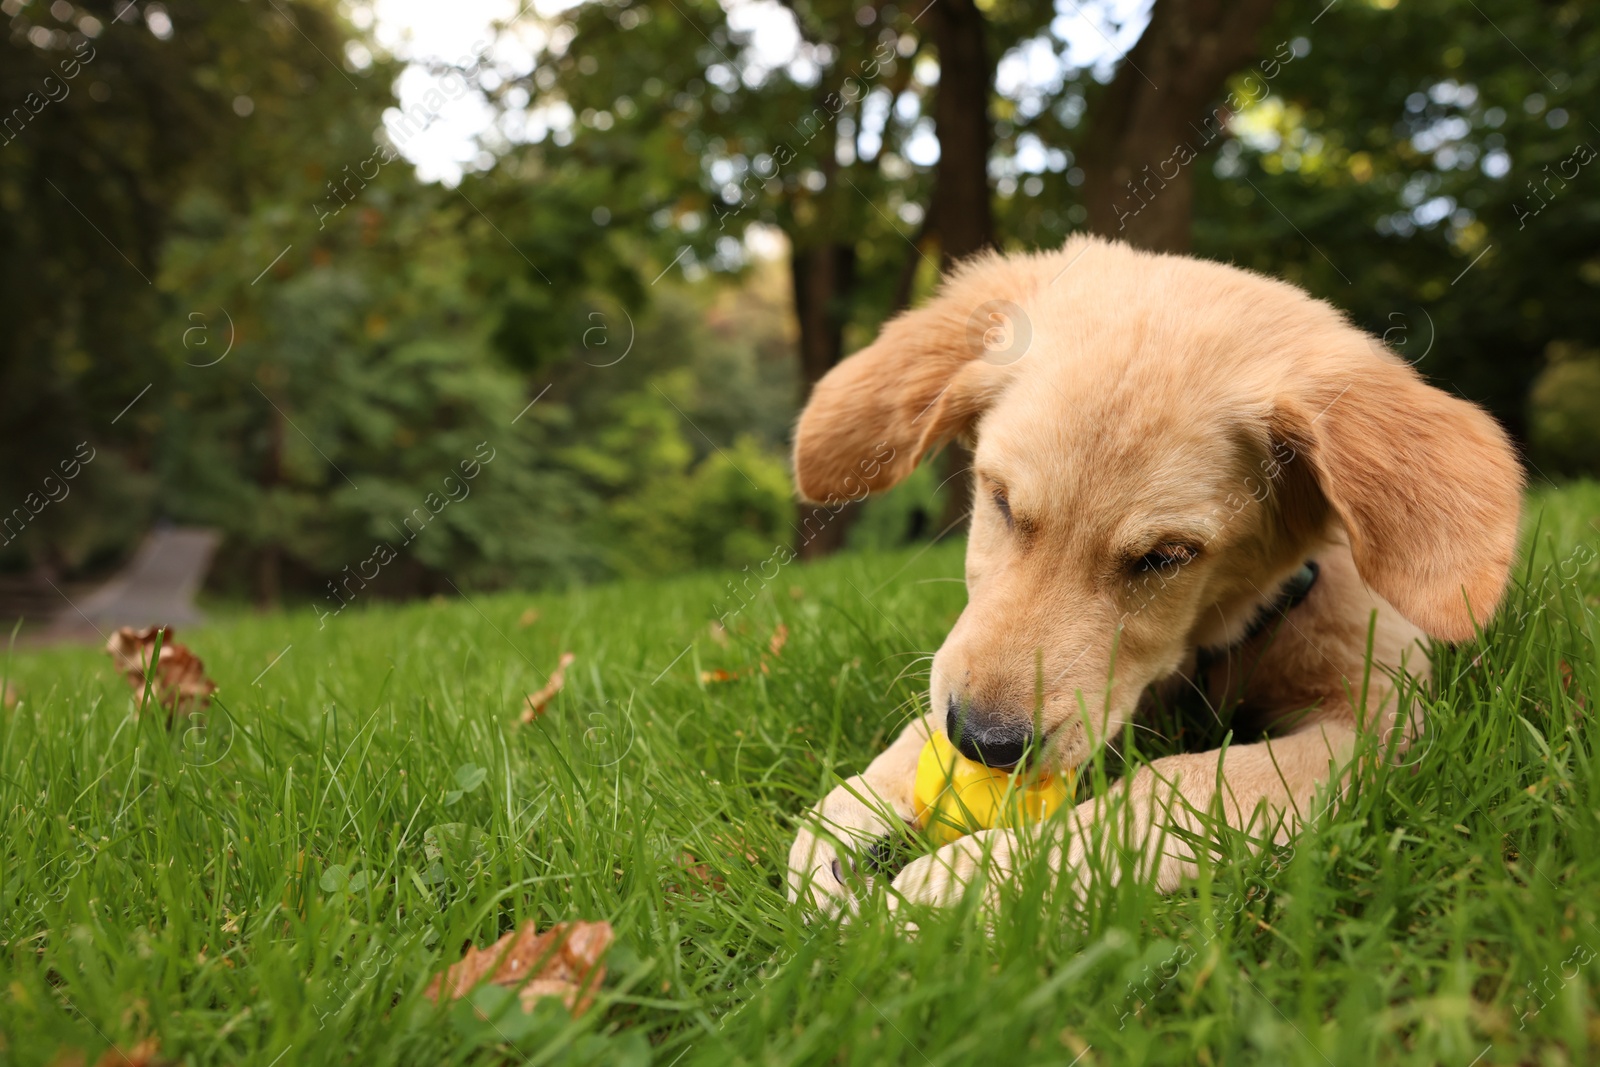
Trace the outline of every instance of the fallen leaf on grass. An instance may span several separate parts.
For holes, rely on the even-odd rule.
[[[537,608],[529,607],[520,616],[518,620],[518,626],[521,628],[526,628],[536,623],[541,615]]]
[[[1577,706],[1576,713],[1580,719],[1584,717],[1584,712],[1587,707],[1587,701],[1582,691],[1575,686],[1574,675],[1572,667],[1565,659],[1560,659],[1558,663],[1563,691],[1571,697]]]
[[[485,949],[468,948],[462,959],[434,978],[424,993],[432,1001],[461,999],[484,981],[515,989],[523,1010],[529,1012],[540,998],[557,995],[575,1017],[588,1009],[606,972],[601,959],[615,937],[609,922],[577,922],[559,923],[540,935],[529,921]]]
[[[95,1062],[95,1067],[155,1067],[170,1062],[159,1057],[159,1043],[154,1037],[145,1039],[128,1050],[115,1045],[107,1049]],[[85,1053],[80,1048],[61,1048],[51,1062],[51,1067],[82,1067],[86,1062]]]
[[[707,883],[711,882],[717,878],[708,865],[699,861],[692,853],[685,851],[679,854],[679,865],[698,880]]]
[[[679,854],[676,865],[684,871],[695,883],[712,891],[720,892],[725,890],[725,879],[707,864],[699,861],[694,854],[684,851]],[[664,887],[667,893],[684,894],[697,900],[701,895],[696,885],[682,885],[676,882],[667,882]]]
[[[789,636],[788,626],[780,621],[769,639],[768,650],[771,656],[776,657],[780,656]],[[701,683],[711,683],[733,681],[749,671],[729,671],[722,668],[700,672]],[[770,674],[770,668],[763,654],[756,669],[765,674]],[[721,625],[713,621],[713,637],[716,637]],[[721,644],[726,645],[725,630]]]
[[[760,857],[750,848],[745,840],[730,834],[715,834],[713,840],[727,850],[724,854],[731,859],[741,857],[747,862],[753,865],[760,864]]]
[[[543,687],[527,697],[526,705],[519,720],[523,723],[529,723],[542,714],[546,707],[563,688],[565,670],[576,659],[572,652],[564,652],[560,657],[557,668],[552,671]]]
[[[159,1056],[159,1042],[153,1037],[141,1041],[131,1049],[125,1050],[115,1046],[105,1051],[96,1063],[96,1067],[153,1067],[170,1062]]]
[[[170,712],[185,715],[196,709],[207,705],[216,685],[205,673],[202,661],[186,646],[174,641],[172,628],[151,626],[140,629],[121,627],[108,640],[106,650],[112,657],[117,670],[123,673],[135,693],[142,697],[148,683],[159,704]],[[161,646],[152,671],[151,662],[158,636]]]

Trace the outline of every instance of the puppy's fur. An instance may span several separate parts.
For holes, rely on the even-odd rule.
[[[816,386],[797,428],[794,468],[801,496],[819,502],[891,487],[934,447],[955,437],[973,444],[975,498],[966,563],[969,602],[932,662],[929,714],[815,808],[790,852],[790,896],[836,908],[858,851],[891,831],[890,815],[910,821],[915,762],[931,730],[945,730],[951,707],[991,731],[1037,729],[1038,759],[1053,770],[1079,766],[1130,720],[1150,687],[1195,670],[1196,659],[1232,662],[1244,704],[1264,712],[1269,741],[1159,759],[1118,783],[1130,825],[1116,836],[1142,852],[1136,868],[1168,892],[1196,866],[1184,829],[1217,804],[1233,826],[1270,825],[1281,839],[1323,782],[1343,771],[1363,730],[1403,748],[1422,728],[1397,695],[1396,675],[1426,676],[1425,639],[1468,639],[1499,603],[1516,546],[1523,474],[1503,430],[1480,409],[1437,389],[1332,308],[1285,283],[1194,258],[1145,253],[1097,239],[1076,237],[1057,253],[982,257],[958,269],[929,304],[890,321],[873,344],[838,365]],[[892,899],[949,904],[980,871],[1003,877],[1022,843],[1016,831],[976,833],[912,863],[894,879]],[[1077,877],[1112,797],[1102,796],[1069,812],[1049,830],[1053,863]],[[1278,614],[1278,591],[1310,559],[1321,571],[1305,601]]]

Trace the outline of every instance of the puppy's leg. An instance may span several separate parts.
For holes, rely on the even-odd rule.
[[[1283,842],[1298,822],[1311,820],[1321,813],[1312,807],[1318,787],[1349,762],[1357,734],[1349,723],[1336,719],[1304,725],[1288,736],[1214,752],[1176,755],[1155,760],[1112,789],[1066,813],[1063,823],[1045,823],[1044,832],[1022,837],[1027,831],[997,830],[970,835],[908,865],[893,882],[895,897],[908,902],[947,906],[957,903],[966,886],[982,877],[993,883],[1010,875],[1024,848],[1049,847],[1051,868],[1081,884],[1094,867],[1115,877],[1120,868],[1114,852],[1130,847],[1135,853],[1135,871],[1162,892],[1172,892],[1183,878],[1198,871],[1192,845],[1173,829],[1203,838],[1208,835],[1198,812],[1209,816],[1220,794],[1221,810],[1230,826]]]
[[[790,851],[788,870],[789,896],[792,902],[804,898],[830,912],[843,905],[849,893],[844,881],[848,865],[854,862],[846,853],[862,849],[881,837],[900,830],[890,819],[908,822],[914,817],[913,794],[917,762],[922,749],[937,726],[931,715],[913,721],[864,771],[832,790],[807,816]]]

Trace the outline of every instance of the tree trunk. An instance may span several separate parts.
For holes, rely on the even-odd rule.
[[[268,611],[275,610],[281,605],[281,547],[275,543],[270,543],[261,547],[257,555],[256,578],[256,606],[259,611]]]
[[[257,558],[256,577],[256,603],[259,611],[277,610],[281,603],[282,547],[276,540],[261,546]],[[259,481],[265,496],[282,480],[282,471],[285,418],[274,403],[274,410],[268,414],[268,443]]]
[[[791,254],[793,297],[799,329],[799,343],[802,374],[802,400],[806,398],[817,381],[839,362],[843,354],[843,329],[848,317],[848,301],[855,277],[855,250],[853,244],[829,242],[810,247],[796,247]]]
[[[1198,156],[1221,140],[1225,111],[1207,115],[1202,110],[1218,98],[1229,76],[1258,55],[1257,39],[1277,0],[1156,0],[1152,20],[1100,99],[1091,106],[1091,126],[1077,162],[1085,170],[1084,194],[1090,231],[1153,250],[1181,252],[1190,248],[1194,173]]]
[[[941,150],[926,227],[940,242],[942,267],[995,245],[993,216],[987,166],[993,135],[988,106],[994,76],[986,45],[984,17],[972,0],[941,0],[928,10],[941,69],[933,116]],[[842,357],[842,328],[848,316],[847,294],[854,281],[854,244],[823,244],[806,248],[797,243],[791,259],[805,393]],[[970,506],[970,453],[954,444],[945,452],[944,527],[958,521]],[[816,558],[840,549],[858,508],[849,504],[819,530],[807,526],[798,548],[801,558]],[[910,263],[895,296],[909,298],[915,263]],[[815,514],[812,509],[801,509],[802,517]]]
[[[814,386],[843,357],[843,330],[848,317],[849,299],[854,282],[856,253],[853,244],[829,242],[810,247],[795,247],[790,255],[794,302],[799,328],[799,342],[802,377],[802,402]],[[819,526],[815,520],[805,526],[806,517],[814,515],[816,508],[800,505],[797,553],[803,559],[821,558],[843,547],[847,530],[856,517],[858,505],[850,503]]]
[[[988,108],[994,73],[987,54],[984,16],[971,0],[941,0],[929,9],[940,66],[939,84],[934,105],[934,119],[940,150],[930,217],[941,248],[941,265],[946,271],[956,262],[996,245],[987,164],[992,144],[992,125]],[[970,509],[972,493],[971,452],[954,441],[945,450],[942,459],[940,532],[960,523]]]
[[[986,47],[984,16],[971,0],[941,0],[928,10],[933,23],[940,70],[933,117],[940,148],[931,215],[940,242],[943,266],[995,245],[995,239],[987,164],[992,144],[992,126],[988,110],[993,74]]]

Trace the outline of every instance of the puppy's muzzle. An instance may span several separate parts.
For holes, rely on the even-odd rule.
[[[1017,720],[1014,716],[993,712],[976,705],[962,706],[952,697],[947,713],[947,735],[962,754],[968,758],[994,768],[1009,768],[1021,762],[1032,745],[1034,734],[1032,723]]]

